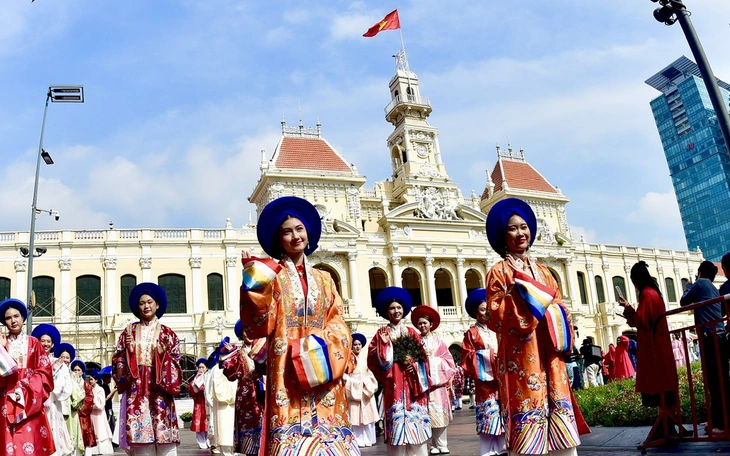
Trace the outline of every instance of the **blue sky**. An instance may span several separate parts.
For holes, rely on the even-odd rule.
[[[390,100],[388,88],[400,42],[398,31],[384,32],[371,39],[360,36],[393,8],[393,2],[195,1],[171,1],[17,0],[3,4],[0,16],[0,180],[0,231],[28,230],[36,156],[46,90],[49,84],[84,84],[87,96],[84,105],[54,104],[49,107],[44,145],[57,164],[42,167],[38,207],[61,211],[61,220],[40,215],[36,229],[100,229],[112,220],[117,228],[160,227],[223,227],[228,217],[236,227],[247,223],[251,205],[246,201],[259,175],[260,149],[270,155],[280,137],[280,119],[297,125],[300,106],[304,124],[313,127],[319,117],[325,138],[369,179],[366,188],[392,175],[385,141],[392,128],[384,119],[383,109]],[[484,190],[485,172],[496,160],[495,144],[524,149],[528,161],[571,199],[567,212],[574,237],[585,235],[588,241],[679,249],[686,248],[677,206],[649,103],[659,93],[642,82],[683,54],[693,58],[679,26],[665,27],[651,17],[656,4],[646,0],[484,2],[421,0],[398,4],[411,69],[419,75],[422,93],[434,106],[429,122],[440,129],[441,151],[449,173],[466,195]],[[717,77],[730,81],[730,3],[725,0],[685,0]]]

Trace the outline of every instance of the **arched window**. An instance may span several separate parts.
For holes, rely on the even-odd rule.
[[[379,292],[387,287],[387,277],[383,270],[379,268],[374,267],[369,270],[369,283],[370,287],[371,303],[372,307],[375,307],[375,301]]]
[[[672,278],[668,277],[666,278],[665,279],[665,285],[667,293],[667,298],[668,302],[677,302],[677,296],[674,281]]]
[[[137,284],[137,280],[135,275],[130,274],[126,274],[121,277],[120,284],[120,289],[121,299],[120,303],[121,307],[124,311],[128,311],[129,297],[132,290]]]
[[[440,268],[434,273],[434,278],[436,290],[437,306],[449,306],[453,307],[454,305],[451,274],[445,268]]]
[[[548,269],[558,285],[558,288],[561,293],[562,296],[565,296],[565,293],[563,289],[562,284],[560,277],[556,271],[551,268]]]
[[[336,289],[339,295],[342,297],[341,288],[341,281],[339,275],[334,268],[328,265],[321,263],[314,265],[314,268],[324,271],[330,274],[335,284]]]
[[[686,287],[689,282],[689,279],[685,278],[682,278],[681,281],[682,286],[682,290],[686,290]]]
[[[401,273],[402,287],[409,292],[414,306],[418,306],[423,303],[420,277],[417,271],[412,268],[407,268]]]
[[[53,316],[55,312],[55,281],[53,277],[47,276],[33,277],[33,290],[35,294],[36,303],[36,307],[33,311],[34,316]]]
[[[579,289],[580,299],[582,304],[588,304],[585,276],[583,272],[577,272],[577,276]]]
[[[0,299],[4,300],[10,297],[11,285],[11,279],[3,277],[0,277]]]
[[[627,289],[626,288],[625,279],[621,276],[614,276],[612,279],[612,283],[614,287],[614,290],[617,286],[621,291],[621,295],[622,294],[624,298],[628,299]],[[616,296],[616,301],[618,301],[618,296]]]
[[[76,315],[83,316],[96,316],[101,315],[101,281],[100,277],[93,275],[84,275],[76,278],[76,284],[77,306]]]
[[[183,275],[175,274],[166,274],[158,277],[158,283],[166,293],[168,301],[167,313],[187,313],[186,296],[186,291],[185,278]]]
[[[604,288],[603,283],[603,279],[600,275],[596,275],[595,278],[595,283],[598,300],[599,303],[605,303],[606,301]]]
[[[207,276],[208,310],[212,311],[220,311],[224,310],[224,300],[223,279],[221,274],[216,273],[212,273]]]
[[[483,283],[481,275],[476,269],[470,269],[466,271],[464,279],[465,281],[467,293],[470,293],[472,290],[483,287]]]

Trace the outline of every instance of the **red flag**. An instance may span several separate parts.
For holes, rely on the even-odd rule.
[[[370,28],[362,35],[365,37],[372,37],[376,35],[381,31],[386,30],[395,30],[400,28],[400,23],[397,9],[390,13],[385,16],[381,21],[374,25]]]

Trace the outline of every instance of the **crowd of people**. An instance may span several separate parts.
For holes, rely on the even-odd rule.
[[[27,307],[18,299],[6,299],[0,306],[7,333],[0,336],[0,405],[7,420],[0,442],[7,454],[74,455],[111,454],[116,444],[131,455],[176,455],[180,439],[175,401],[185,380],[193,404],[192,431],[200,448],[222,455],[357,456],[362,449],[376,444],[381,433],[389,455],[450,454],[447,431],[454,412],[463,408],[462,396],[469,395],[481,455],[576,455],[581,435],[589,432],[572,391],[634,376],[645,407],[658,407],[666,431],[677,423],[677,365],[684,357],[669,336],[663,297],[642,260],[631,268],[631,279],[638,291],[638,307],[620,298],[627,324],[636,328],[636,341],[623,335],[605,352],[588,337],[577,347],[578,333],[551,271],[528,254],[537,232],[537,218],[528,204],[514,197],[501,200],[491,208],[487,218],[487,236],[492,249],[503,258],[488,271],[484,287],[470,291],[463,307],[475,323],[465,332],[460,355],[455,358],[435,332],[442,320],[434,306],[415,306],[408,290],[393,285],[379,292],[374,302],[377,314],[386,321],[369,340],[361,333],[351,333],[343,317],[343,302],[330,275],[312,266],[307,257],[317,249],[322,227],[318,210],[303,198],[283,197],[270,202],[259,215],[257,239],[269,258],[258,258],[242,251],[241,319],[235,326],[236,341],[225,337],[213,352],[196,362],[197,371],[191,379],[183,379],[177,334],[159,321],[167,309],[167,295],[157,283],[140,283],[130,293],[129,310],[138,319],[122,330],[110,367],[87,373],[86,365],[52,325],[38,324],[29,337],[23,330]],[[717,271],[702,263],[696,280],[682,298],[683,306],[719,296],[712,282]],[[715,402],[727,391],[727,347],[713,351],[710,338],[700,342],[706,357],[723,359],[709,393]],[[720,305],[694,314],[698,323],[710,323],[711,333],[725,333]],[[712,424],[726,423],[722,407],[712,407]],[[111,398],[119,394],[119,418],[112,413]],[[704,330],[697,339],[710,336]]]

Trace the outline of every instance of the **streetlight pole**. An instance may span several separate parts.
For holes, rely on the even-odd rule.
[[[26,321],[26,330],[29,335],[32,331],[32,320],[33,306],[31,304],[31,300],[33,293],[33,263],[35,248],[35,228],[37,209],[37,200],[41,158],[48,164],[52,164],[53,162],[48,153],[43,150],[44,133],[49,102],[61,102],[84,103],[84,97],[83,86],[49,86],[45,103],[43,119],[37,156],[37,161],[35,174],[34,189],[31,211],[31,221],[29,237],[29,250],[27,274],[27,299],[26,304],[28,308],[28,315]]]
[[[681,0],[651,0],[664,5],[653,12],[656,20],[669,26],[675,22],[679,22],[687,40],[689,46],[694,56],[703,79],[719,125],[725,144],[726,150],[730,155],[730,118],[725,103],[722,98],[717,82],[701,43],[690,19],[690,14]]]

